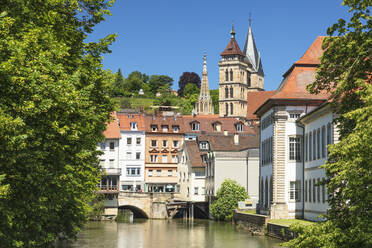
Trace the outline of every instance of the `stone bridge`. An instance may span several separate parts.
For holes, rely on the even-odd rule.
[[[118,198],[118,209],[128,209],[132,211],[135,217],[140,218],[163,219],[168,218],[167,203],[173,202],[175,199],[175,193],[158,193],[136,192],[120,192]]]

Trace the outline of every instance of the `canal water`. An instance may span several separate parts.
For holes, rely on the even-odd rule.
[[[208,220],[201,220],[197,219],[192,222],[180,219],[170,220],[147,220],[135,219],[133,223],[120,223],[104,221],[88,223],[78,236],[77,241],[70,243],[63,242],[57,245],[58,248],[73,248],[77,247],[82,248],[161,248],[238,248],[242,247],[249,248],[264,248],[279,247],[280,241],[272,238],[259,236],[252,236],[248,233],[244,231],[236,229],[231,223],[221,223]]]

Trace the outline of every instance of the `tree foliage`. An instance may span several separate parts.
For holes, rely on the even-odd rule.
[[[248,194],[243,187],[239,185],[236,181],[230,179],[226,179],[221,185],[217,193],[217,199],[210,206],[210,211],[214,218],[218,220],[231,220],[233,216],[233,212],[238,206],[238,202],[249,198]]]
[[[115,97],[122,96],[126,95],[124,90],[125,80],[124,76],[123,76],[120,67],[117,72],[114,76],[114,79],[112,83],[110,92],[110,96]]]
[[[219,112],[219,89],[213,89],[215,90],[210,90],[210,93],[212,100],[214,110],[214,114],[218,114]]]
[[[199,75],[194,72],[184,72],[181,76],[178,83],[179,87],[178,94],[179,96],[183,96],[184,94],[184,89],[186,85],[190,83],[193,84],[195,84],[200,90],[201,81]]]
[[[190,97],[190,96],[195,94],[198,95],[200,94],[200,90],[195,84],[189,83],[185,86],[183,93],[183,96],[186,98]]]
[[[41,1],[32,0],[28,1],[4,0],[1,3],[0,25],[0,174],[6,174],[0,185],[7,185],[6,196],[0,200],[0,247],[50,247],[57,236],[74,237],[87,218],[88,202],[90,202],[99,179],[99,167],[96,148],[97,144],[102,138],[102,133],[113,109],[113,103],[108,94],[107,74],[102,70],[101,54],[109,51],[108,46],[116,36],[110,35],[97,42],[83,43],[96,24],[102,21],[113,1],[96,0],[64,1],[45,0]]]
[[[372,172],[371,168],[372,154],[372,91],[371,78],[372,74],[371,65],[372,34],[371,30],[372,22],[370,15],[371,0],[344,0],[343,4],[349,6],[349,10],[353,15],[349,22],[341,19],[326,31],[331,35],[337,34],[337,36],[327,37],[323,43],[324,53],[321,58],[321,62],[315,82],[307,88],[310,92],[315,93],[327,91],[331,96],[333,111],[339,116],[336,120],[341,134],[340,142],[329,147],[330,152],[328,160],[324,166],[328,180],[326,183],[328,191],[331,192],[328,202],[330,206],[327,217],[327,221],[310,227],[293,227],[300,233],[299,237],[284,245],[290,247],[372,247],[372,216],[371,212],[372,192]]]
[[[149,89],[152,94],[153,95],[155,96],[159,91],[160,87],[167,85],[170,87],[172,86],[173,82],[173,78],[170,77],[165,75],[152,75],[149,80]]]

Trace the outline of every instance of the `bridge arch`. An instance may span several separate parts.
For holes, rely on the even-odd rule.
[[[149,215],[143,210],[135,206],[131,205],[123,205],[118,207],[119,210],[123,209],[127,209],[131,211],[133,213],[133,217],[136,218],[144,218],[148,219],[149,217]]]

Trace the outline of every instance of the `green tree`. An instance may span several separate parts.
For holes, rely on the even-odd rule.
[[[149,92],[149,88],[148,83],[149,77],[145,74],[142,73],[138,71],[135,71],[130,73],[125,81],[124,88],[126,93],[124,94],[127,96],[137,96],[140,89],[143,89],[146,94],[150,93]]]
[[[190,83],[193,84],[194,84],[199,88],[200,88],[201,82],[199,75],[194,72],[184,72],[181,76],[178,83],[179,87],[178,94],[179,96],[183,96],[184,95],[183,92],[186,85]]]
[[[179,100],[177,105],[180,107],[180,111],[185,115],[189,115],[191,114],[193,109],[194,109],[195,104],[198,100],[199,96],[198,92],[197,94],[193,94],[186,97],[182,98]]]
[[[149,80],[149,91],[153,94],[151,95],[156,95],[157,92],[159,92],[159,88],[165,85],[169,85],[169,87],[171,87],[173,83],[173,78],[170,77],[165,75],[152,75]]]
[[[8,185],[6,197],[0,200],[0,247],[51,247],[57,236],[74,237],[87,219],[88,209],[99,179],[100,172],[96,148],[97,144],[102,138],[102,133],[113,109],[113,103],[108,95],[109,87],[106,74],[102,67],[100,54],[109,52],[108,45],[116,38],[113,34],[96,42],[84,43],[86,38],[96,24],[103,21],[113,1],[95,0],[66,0],[62,1],[48,0],[31,0],[27,1],[3,0],[1,4],[0,25],[0,173],[5,175],[1,185]]]
[[[234,210],[238,207],[238,202],[249,198],[248,194],[242,186],[238,184],[235,180],[226,179],[221,185],[217,193],[217,199],[210,206],[210,211],[214,218],[218,220],[223,220],[227,221],[232,219]]]
[[[190,96],[195,94],[198,95],[200,94],[200,90],[195,84],[189,83],[185,86],[183,93],[183,96],[186,98],[190,97]]]
[[[115,78],[113,82],[111,88],[111,92],[110,92],[111,97],[113,97],[124,96],[125,94],[124,90],[125,80],[124,76],[123,76],[120,67],[117,72],[114,76],[115,76]]]
[[[212,100],[214,110],[214,114],[218,114],[219,112],[219,89],[213,89],[215,90],[210,90],[210,93]]]
[[[343,4],[349,6],[349,10],[353,15],[349,22],[342,19],[328,29],[327,33],[332,36],[326,38],[323,43],[324,53],[321,58],[321,64],[318,70],[315,82],[308,87],[311,93],[317,93],[327,91],[330,95],[333,110],[338,116],[337,121],[340,132],[340,142],[329,147],[330,152],[328,160],[324,166],[328,180],[325,182],[330,193],[329,200],[330,209],[328,213],[326,222],[306,227],[294,226],[294,230],[301,234],[297,238],[284,245],[290,247],[372,247],[372,215],[371,211],[372,193],[371,185],[372,181],[371,167],[372,155],[372,118],[371,54],[372,42],[372,21],[370,15],[371,0],[344,0]]]

